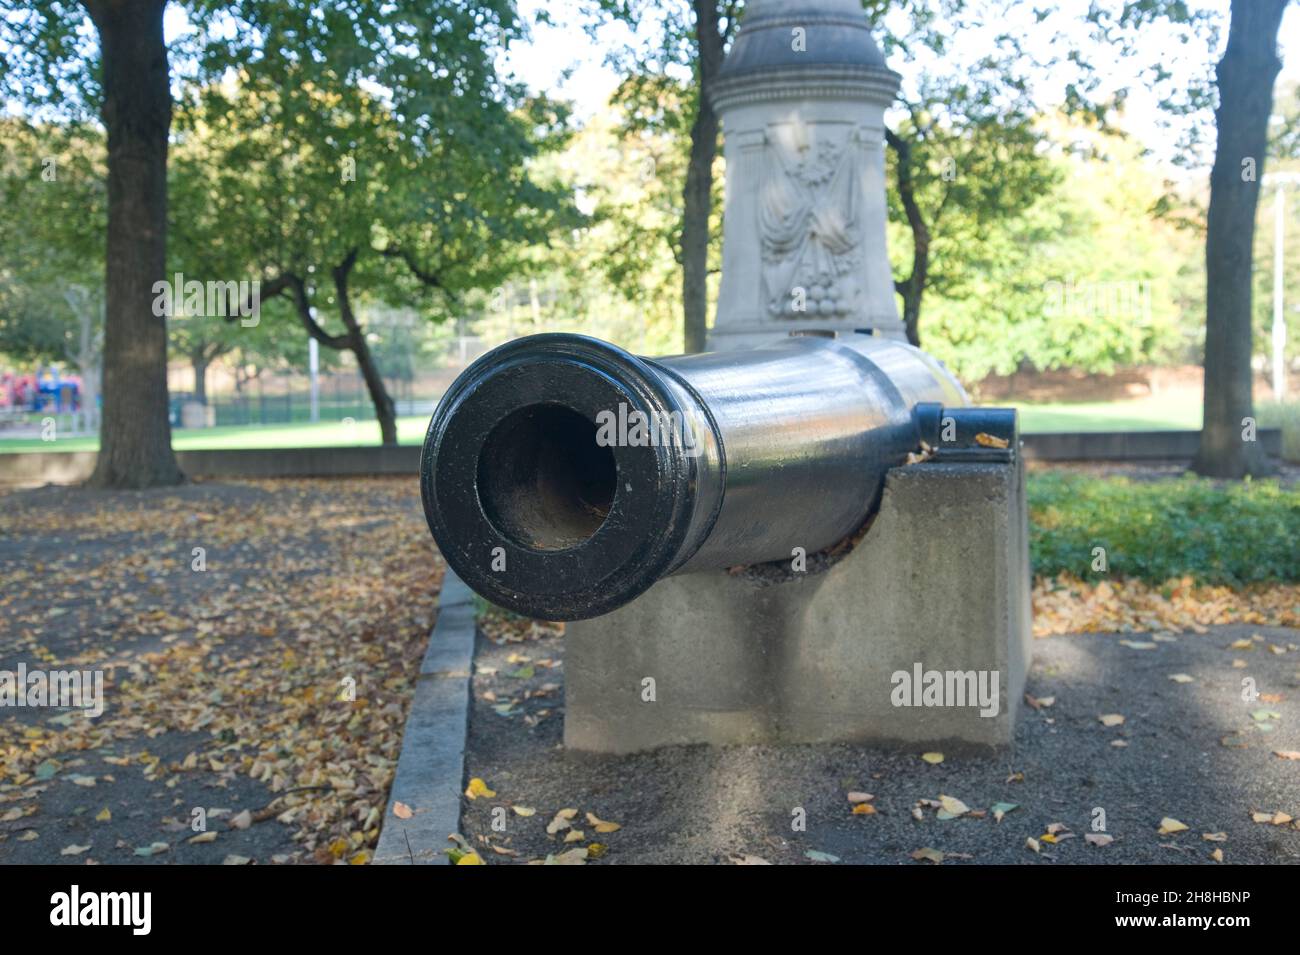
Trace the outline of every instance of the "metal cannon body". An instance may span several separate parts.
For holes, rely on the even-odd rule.
[[[878,504],[887,472],[924,447],[958,455],[1008,457],[1018,445],[1014,410],[970,408],[963,388],[934,358],[906,344],[861,333],[835,338],[801,334],[760,348],[658,359],[639,358],[603,341],[576,335],[544,334],[512,341],[479,358],[451,385],[430,422],[421,460],[422,499],[429,527],[448,564],[481,596],[509,610],[543,619],[576,620],[605,614],[629,602],[666,575],[789,560],[799,547],[808,556],[839,543],[863,526]]]

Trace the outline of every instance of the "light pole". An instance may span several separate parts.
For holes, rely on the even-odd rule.
[[[1284,242],[1287,184],[1300,183],[1300,172],[1280,172],[1265,175],[1265,183],[1275,186],[1274,205],[1273,320],[1272,325],[1272,386],[1275,401],[1283,401],[1286,387],[1285,351],[1286,329],[1284,310]]]

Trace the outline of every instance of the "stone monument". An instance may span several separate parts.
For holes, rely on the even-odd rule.
[[[900,85],[871,36],[858,0],[750,0],[731,50],[707,94],[722,120],[726,166],[723,261],[716,319],[709,338],[709,351],[744,347],[781,337],[798,328],[850,332],[871,328],[878,335],[906,339],[898,313],[886,247],[883,114]]]

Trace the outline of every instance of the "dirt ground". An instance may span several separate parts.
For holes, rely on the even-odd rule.
[[[533,626],[518,643],[479,636],[467,758],[467,777],[480,777],[495,796],[463,800],[462,830],[489,864],[540,861],[585,846],[600,864],[749,862],[917,864],[912,855],[926,849],[944,864],[1043,864],[1216,863],[1212,853],[1220,849],[1224,863],[1300,863],[1300,786],[1300,630],[1233,625],[1177,634],[1076,634],[1038,639],[1028,689],[1038,708],[1021,703],[1014,749],[996,756],[946,755],[933,765],[920,754],[846,745],[675,747],[626,757],[570,753],[562,747],[563,637],[553,629]],[[941,796],[956,798],[971,812],[940,819]],[[870,794],[873,812],[854,815],[848,793]],[[566,828],[546,831],[561,810],[578,809]],[[1243,676],[1254,679],[1259,698],[1243,700]],[[494,808],[504,808],[505,832],[493,830]],[[586,814],[621,827],[601,834]],[[1161,834],[1166,818],[1188,827]],[[1101,716],[1123,716],[1119,725],[1103,726]]]
[[[433,619],[442,569],[420,512],[416,481],[369,479],[258,482],[203,482],[148,492],[105,492],[53,487],[0,493],[0,670],[84,670],[104,675],[104,715],[92,719],[74,709],[0,707],[0,863],[263,863],[367,861],[393,772],[412,685]]]

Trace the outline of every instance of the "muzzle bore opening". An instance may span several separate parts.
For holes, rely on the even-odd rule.
[[[608,517],[617,489],[617,468],[612,448],[597,444],[597,426],[583,415],[563,405],[546,403],[527,406],[508,414],[487,434],[478,459],[476,485],[482,512],[497,531],[520,546],[541,551],[558,551],[578,546],[593,537]]]

